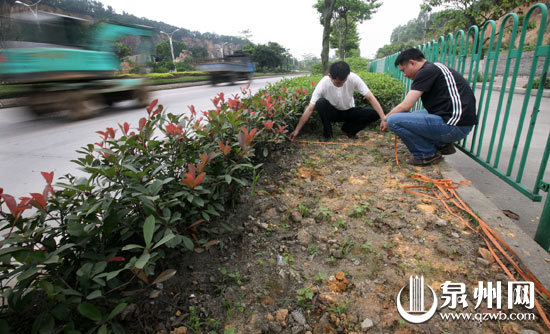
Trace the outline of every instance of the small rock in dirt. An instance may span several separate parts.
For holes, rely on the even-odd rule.
[[[287,276],[285,271],[283,270],[285,269],[281,269],[278,274],[279,274],[279,275],[282,279],[286,279]]]
[[[291,269],[289,271],[290,277],[294,279],[298,282],[301,282],[301,277],[300,273],[295,270]]]
[[[393,229],[400,229],[406,227],[406,223],[405,221],[401,219],[396,217],[397,218],[392,218],[384,220],[384,223]]]
[[[519,333],[520,331],[520,326],[516,323],[512,323],[508,322],[510,323],[505,323],[502,327],[502,333],[505,334],[512,334]]]
[[[278,216],[277,210],[274,208],[270,208],[270,209],[266,211],[263,215],[263,217],[267,220],[275,220]]]
[[[331,248],[330,251],[330,255],[335,258],[338,259],[343,259],[345,257],[340,248]]]
[[[313,218],[303,218],[302,220],[302,224],[305,225],[314,225],[315,223],[315,219]]]
[[[300,325],[302,325],[302,326],[306,324],[306,320],[303,314],[298,310],[296,310],[292,312],[291,315],[296,322]]]
[[[261,301],[261,304],[264,305],[273,305],[275,302],[272,297],[268,296],[264,296]],[[266,320],[268,316],[272,317],[272,315],[268,313],[266,316]],[[269,321],[273,321],[273,319],[269,320],[268,318]]]
[[[293,221],[295,223],[300,223],[302,220],[303,219],[301,213],[297,211],[292,211],[290,217],[292,222]]]
[[[345,274],[342,272],[338,272],[336,275],[335,279],[330,280],[328,287],[332,292],[345,292],[347,289],[350,283],[345,277]]]
[[[185,326],[181,326],[181,327],[176,328],[172,331],[170,331],[170,334],[187,334],[187,328]]]
[[[440,253],[446,256],[447,254],[448,256],[448,246],[445,245],[441,243],[437,243],[436,246],[436,250]]]
[[[286,317],[287,317],[289,312],[288,309],[280,309],[276,312],[275,317],[275,318],[279,323],[284,324],[283,326],[287,325],[286,324]]]
[[[540,334],[537,331],[529,329],[522,329],[520,332],[520,334]]]
[[[459,238],[460,236],[458,233],[454,232],[450,234],[455,238]]]
[[[435,224],[438,226],[442,226],[440,227],[447,226],[447,221],[441,218],[437,217],[435,221]]]
[[[281,333],[283,329],[281,325],[278,323],[274,322],[270,322],[269,325],[269,330],[273,333]]]
[[[321,304],[329,305],[334,303],[336,299],[335,298],[332,294],[325,293],[319,295],[319,302],[323,303]]]
[[[351,259],[352,263],[357,266],[361,265],[360,264],[360,261],[359,260],[354,258],[355,259]]]
[[[477,262],[485,266],[489,266],[490,264],[490,262],[485,259],[481,258],[482,257],[477,257]]]
[[[313,334],[336,334],[337,332],[330,324],[328,321],[321,321],[315,325],[313,329]]]
[[[291,334],[298,334],[302,333],[304,329],[303,326],[295,326],[291,328]]]
[[[367,318],[361,323],[361,327],[362,331],[366,331],[372,327],[374,326],[373,321],[371,319]]]
[[[302,229],[298,232],[297,237],[297,239],[299,243],[299,244],[307,246],[308,245],[311,243],[313,238],[312,237],[308,232],[303,229]]]

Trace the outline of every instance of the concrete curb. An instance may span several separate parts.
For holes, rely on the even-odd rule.
[[[514,90],[514,94],[526,95],[526,89],[524,88],[520,88],[516,87]],[[543,89],[542,97],[550,97],[550,89]],[[498,91],[499,93],[502,89],[502,86],[493,86],[493,91]],[[538,89],[532,89],[530,93],[531,96],[536,96],[537,94]],[[476,85],[476,89],[481,89],[482,87],[482,83],[477,83]],[[508,93],[510,89],[506,87],[506,93]],[[488,85],[486,85],[486,92],[488,89]]]
[[[484,195],[473,185],[464,185],[457,189],[457,193],[470,207],[482,219],[497,233],[508,246],[515,251],[523,263],[541,283],[545,287],[550,290],[550,254],[547,252],[530,237],[520,229],[518,225],[505,215]],[[462,175],[447,163],[444,162],[439,165],[444,178],[449,178],[457,182],[465,179]]]
[[[0,100],[0,109],[7,108],[15,107],[19,106],[23,104],[23,98],[10,98],[8,99],[4,99]]]

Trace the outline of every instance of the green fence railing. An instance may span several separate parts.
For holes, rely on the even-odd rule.
[[[533,201],[542,201],[541,191],[549,192],[550,183],[544,181],[550,150],[550,105],[542,105],[546,110],[539,116],[550,59],[550,44],[543,45],[547,27],[548,9],[545,4],[540,3],[531,7],[520,24],[518,14],[510,13],[503,17],[499,28],[494,20],[487,21],[482,27],[472,26],[466,32],[460,30],[454,34],[449,34],[438,39],[418,46],[428,61],[443,63],[461,73],[468,81],[477,97],[477,106],[478,124],[467,138],[455,144],[460,150]],[[371,62],[369,68],[371,72],[385,72],[403,81],[408,92],[411,82],[394,65],[396,54]],[[547,196],[536,234],[534,239],[545,249],[550,251],[550,196]],[[535,43],[525,44],[528,31],[535,31],[538,29]],[[526,166],[535,166],[536,173],[531,173],[526,176]],[[525,88],[517,87],[520,81],[525,83]],[[420,100],[413,110],[422,108]],[[534,82],[538,82],[538,88],[534,88]]]

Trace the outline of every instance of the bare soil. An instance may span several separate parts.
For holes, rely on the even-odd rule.
[[[253,193],[249,190],[228,215],[225,222],[237,228],[231,232],[219,227],[219,244],[191,255],[187,253],[165,261],[167,268],[177,268],[178,274],[163,285],[147,292],[123,314],[127,333],[362,333],[514,333],[549,332],[534,311],[517,306],[512,312],[534,312],[537,316],[537,321],[443,321],[437,314],[428,322],[416,325],[403,320],[396,309],[396,295],[408,283],[410,275],[424,276],[425,282],[435,290],[441,306],[441,285],[446,281],[466,283],[468,308],[457,307],[457,312],[497,312],[483,304],[476,310],[473,291],[479,281],[490,282],[501,281],[503,288],[502,303],[506,305],[506,286],[508,278],[497,264],[483,258],[479,249],[485,247],[483,240],[446,211],[442,203],[421,196],[405,193],[402,186],[416,183],[399,170],[394,161],[393,135],[372,130],[360,132],[360,138],[353,141],[344,136],[337,136],[336,141],[364,146],[290,144],[284,149],[273,153]],[[442,178],[437,167],[414,167],[402,162],[404,173],[419,172],[433,178]],[[399,143],[398,152],[403,162],[410,156],[405,147]],[[542,302],[548,315],[549,303]]]

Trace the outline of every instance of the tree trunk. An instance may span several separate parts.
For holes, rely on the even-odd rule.
[[[349,31],[347,16],[344,16],[344,35],[343,42],[342,59],[346,60],[345,59],[347,54],[347,48],[348,42],[347,44],[348,33],[348,29]]]
[[[328,73],[329,63],[328,64],[329,50],[329,41],[331,29],[331,24],[333,13],[334,7],[336,0],[324,0],[324,5],[322,17],[323,32],[321,57],[323,69],[323,73],[326,74]]]

